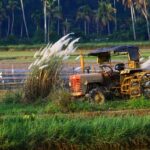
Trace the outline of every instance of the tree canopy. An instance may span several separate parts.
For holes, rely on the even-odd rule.
[[[87,0],[0,0],[0,43],[8,43],[12,44],[21,43],[41,43],[53,41],[57,40],[61,36],[70,32],[74,32],[78,36],[82,37],[82,41],[108,41],[121,40],[125,41],[134,40],[150,40],[150,26],[149,22],[150,6],[150,0],[93,0],[95,1]]]

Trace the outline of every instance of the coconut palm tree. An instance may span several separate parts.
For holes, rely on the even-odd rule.
[[[136,3],[136,8],[141,12],[144,17],[146,21],[147,29],[148,38],[150,41],[150,25],[148,17],[149,17],[148,11],[147,6],[148,8],[148,1],[146,0],[136,0],[135,5]]]
[[[115,13],[115,18],[114,23],[115,21],[115,31],[117,31],[117,15],[116,14],[118,13]],[[113,1],[113,6],[115,10],[117,10],[116,5],[116,0]]]
[[[1,31],[2,25],[2,23],[6,17],[6,12],[4,8],[3,9],[3,4],[1,0],[0,2],[0,36],[1,38],[1,33],[2,29]]]
[[[28,38],[29,38],[29,34],[27,24],[25,15],[24,6],[23,0],[20,0],[22,13],[23,17],[24,24],[27,37]]]
[[[68,20],[67,17],[63,23],[64,33],[65,36],[67,33],[69,33],[69,31],[71,24]]]
[[[60,35],[60,19],[58,18],[57,30],[57,34]],[[58,8],[59,12],[61,8],[60,4],[60,0],[58,0]]]
[[[47,5],[48,1],[47,0],[43,0],[43,4],[44,18],[44,38],[45,36],[44,40],[46,44],[47,41]]]
[[[48,34],[49,30],[48,28],[49,28],[48,24],[49,25],[51,13],[53,11],[50,9],[53,9],[54,5],[56,1],[57,0],[43,0],[43,4],[44,10],[43,8],[44,12],[44,30],[45,40],[45,44],[48,40],[49,42],[49,32]]]
[[[36,26],[36,31],[38,31],[40,26],[41,17],[42,15],[40,11],[38,10],[36,10],[36,11],[32,13],[31,18],[33,19],[34,23]]]
[[[48,30],[47,39],[49,43],[49,37],[50,33],[49,35],[50,29],[52,29],[52,24],[55,18],[56,20],[57,18],[57,21],[61,19],[62,19],[61,8],[55,5],[56,4],[55,1],[48,3],[47,7],[47,11],[48,23]],[[57,29],[58,31],[58,27],[57,25]]]
[[[19,9],[18,2],[18,1],[13,0],[9,0],[8,2],[7,9],[11,11],[11,16],[12,14],[11,19],[12,17],[11,25],[10,24],[9,27],[11,26],[11,31],[10,29],[8,29],[8,33],[6,34],[9,34],[9,30],[10,30],[11,36],[13,33],[14,24],[15,18],[15,10],[18,9]],[[9,19],[10,19],[10,18],[9,17]],[[9,20],[9,22],[10,22],[10,21]]]
[[[85,6],[81,6],[78,10],[77,15],[76,19],[77,17],[77,20],[83,20],[84,22],[84,34],[87,35],[87,28],[90,22],[91,14],[92,13],[91,8],[87,5],[83,5]]]
[[[111,4],[112,3],[104,2],[99,2],[98,7],[98,8],[95,18],[96,22],[100,24],[100,25],[105,27],[106,26],[107,26],[108,34],[110,34],[110,21],[114,21],[115,19],[114,14],[116,13],[116,9],[113,8]]]
[[[134,40],[136,40],[136,36],[135,25],[135,19],[136,21],[135,14],[134,2],[136,1],[133,0],[121,0],[123,4],[124,5],[129,8],[130,8],[131,17],[132,21],[132,25],[133,33]]]

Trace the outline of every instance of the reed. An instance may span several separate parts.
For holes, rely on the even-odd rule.
[[[34,62],[29,66],[30,72],[30,74],[26,81],[24,89],[25,93],[25,98],[24,100],[28,102],[33,102],[40,98],[44,98],[47,97],[52,90],[60,85],[61,85],[60,75],[63,65],[64,61],[68,59],[72,53],[73,53],[76,51],[77,47],[75,47],[75,43],[79,41],[79,38],[74,40],[73,41],[71,37],[68,37],[72,34],[69,34],[63,37],[55,43],[53,44],[49,44],[44,48],[41,49],[35,53],[34,58],[36,58]]]

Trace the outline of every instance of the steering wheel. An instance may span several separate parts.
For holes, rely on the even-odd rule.
[[[105,72],[106,73],[111,76],[113,72],[113,69],[108,65],[100,65],[101,70]]]

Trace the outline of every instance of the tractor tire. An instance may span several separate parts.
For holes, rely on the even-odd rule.
[[[92,103],[93,102],[101,105],[105,103],[105,96],[101,90],[99,89],[94,89],[90,92],[91,98]]]

